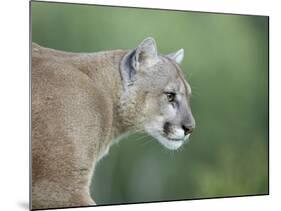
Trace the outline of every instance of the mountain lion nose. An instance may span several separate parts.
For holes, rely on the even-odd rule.
[[[190,126],[188,127],[184,126],[183,124],[182,127],[183,131],[184,129],[185,136],[192,133],[192,132],[194,128]]]

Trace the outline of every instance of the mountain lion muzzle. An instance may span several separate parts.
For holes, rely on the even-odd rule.
[[[96,164],[100,158],[106,154],[113,141],[125,133],[137,131],[144,131],[151,135],[168,149],[176,150],[186,142],[195,126],[195,122],[190,107],[191,88],[185,79],[179,65],[182,61],[184,56],[183,48],[169,55],[160,55],[157,50],[156,44],[153,38],[147,38],[136,48],[132,50],[117,50],[94,53],[70,53],[42,47],[36,44],[32,43],[32,181],[32,209],[84,206],[96,204],[90,196],[90,183]]]

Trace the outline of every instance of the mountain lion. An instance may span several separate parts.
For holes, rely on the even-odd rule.
[[[132,131],[145,131],[167,148],[173,150],[178,149],[189,137],[195,126],[195,122],[189,105],[191,89],[185,79],[179,65],[182,61],[184,56],[183,48],[169,55],[160,55],[157,51],[156,43],[153,38],[147,38],[132,50],[115,50],[96,53],[70,53],[42,47],[34,43],[32,45],[32,182],[32,209],[84,206],[96,204],[91,197],[89,188],[95,165],[102,156],[106,154],[113,141],[122,134]]]

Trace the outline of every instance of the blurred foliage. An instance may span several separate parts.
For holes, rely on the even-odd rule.
[[[260,16],[250,16],[158,10],[50,3],[32,2],[32,41],[47,47],[75,52],[93,52],[112,49],[133,48],[146,37],[150,36],[155,37],[160,53],[169,53],[181,48],[185,48],[185,57],[182,67],[193,90],[192,105],[193,113],[197,122],[197,127],[189,143],[176,152],[168,151],[151,138],[142,134],[135,134],[126,138],[111,148],[109,155],[102,159],[96,170],[92,185],[92,192],[98,204],[129,203],[136,202],[170,200],[228,196],[236,196],[268,193],[268,18]]]

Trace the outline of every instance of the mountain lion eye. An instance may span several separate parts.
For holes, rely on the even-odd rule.
[[[169,102],[174,102],[175,100],[175,95],[177,94],[170,92],[166,92],[168,93],[165,93]]]

